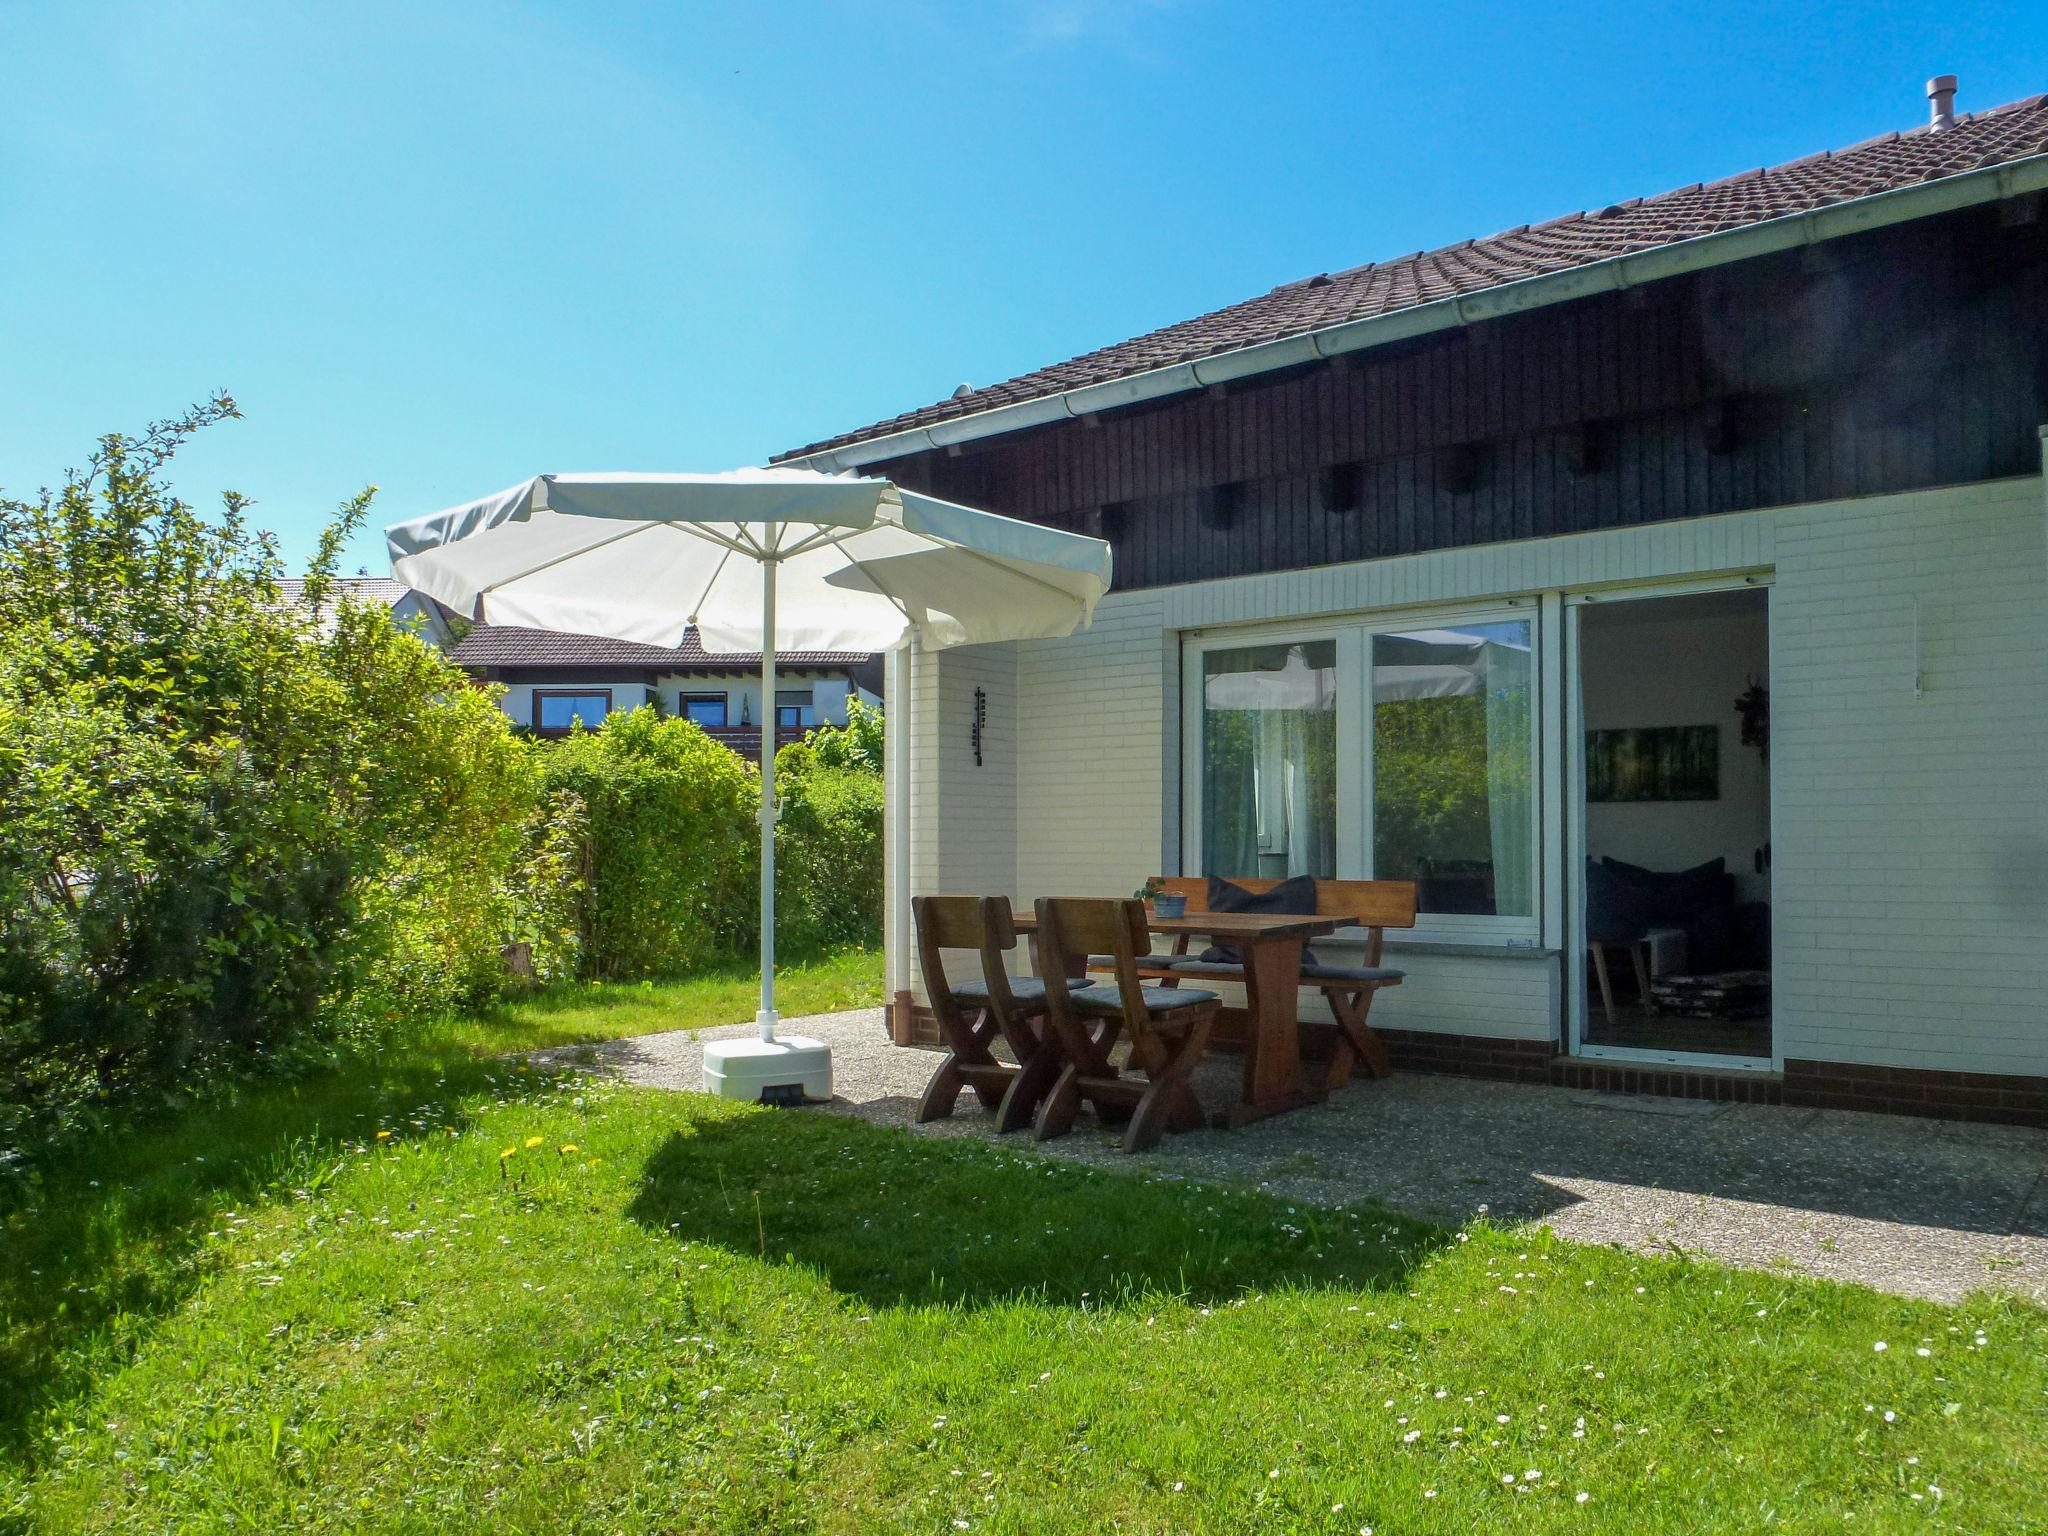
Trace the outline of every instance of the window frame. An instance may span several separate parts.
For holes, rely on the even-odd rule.
[[[707,726],[701,721],[695,722],[705,729],[725,729],[731,727],[731,702],[729,692],[685,692],[678,695],[677,704],[678,717],[684,719],[695,719],[689,714],[690,705],[717,703],[723,716],[716,726]]]
[[[778,686],[775,691],[773,706],[776,729],[813,729],[817,726],[815,692],[815,687],[785,688]],[[802,703],[783,704],[784,693],[806,695]],[[796,718],[788,721],[783,720],[784,709],[796,712]],[[808,720],[802,718],[806,712],[812,717]]]
[[[1532,858],[1531,913],[1511,916],[1420,912],[1415,929],[1395,937],[1411,942],[1527,949],[1540,946],[1549,885],[1545,869],[1544,811],[1547,787],[1556,770],[1548,747],[1545,655],[1550,641],[1535,597],[1507,597],[1474,602],[1183,632],[1182,638],[1181,737],[1181,846],[1183,871],[1198,873],[1203,869],[1204,786],[1203,689],[1206,657],[1211,653],[1264,645],[1335,641],[1338,672],[1336,878],[1366,880],[1374,877],[1372,636],[1507,622],[1526,624],[1530,639],[1530,754],[1532,778],[1528,830]]]
[[[607,687],[566,687],[562,688],[535,688],[531,695],[531,727],[535,736],[544,739],[562,739],[577,729],[592,730],[603,724],[602,718],[594,725],[581,721],[579,717],[572,717],[578,722],[566,727],[554,728],[542,726],[542,706],[544,701],[559,698],[581,699],[602,698],[606,719],[613,710],[613,690]]]

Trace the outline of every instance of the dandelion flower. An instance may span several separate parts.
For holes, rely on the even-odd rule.
[[[568,1144],[562,1144],[558,1149],[559,1154],[564,1155],[575,1154],[579,1150],[575,1144],[570,1143]]]
[[[376,1133],[376,1139],[380,1141],[389,1140],[391,1136],[391,1131],[379,1129]]]
[[[540,1136],[536,1135],[527,1138],[525,1142],[525,1146],[530,1149],[539,1147],[543,1144],[544,1138]]]
[[[518,1149],[515,1147],[509,1147],[502,1150],[500,1154],[501,1161],[513,1157],[516,1153]]]

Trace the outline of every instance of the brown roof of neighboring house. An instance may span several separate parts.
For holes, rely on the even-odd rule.
[[[998,383],[970,391],[785,454],[785,459],[883,436],[1511,283],[2017,159],[2048,153],[2048,94],[1968,116],[1937,133],[1926,127],[1889,134],[1843,149],[1505,231],[1501,234],[1287,283],[1262,296]]]
[[[455,645],[450,654],[457,663],[469,669],[535,667],[601,667],[688,672],[743,672],[760,668],[760,654],[712,654],[703,650],[693,629],[686,634],[683,646],[672,648],[601,637],[512,626],[477,624]],[[870,660],[868,653],[809,651],[778,652],[778,665],[794,668],[810,667],[853,668]]]

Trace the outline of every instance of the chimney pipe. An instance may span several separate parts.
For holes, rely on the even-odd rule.
[[[1927,82],[1926,92],[1930,105],[1930,130],[1937,132],[1946,130],[1955,126],[1954,103],[1958,83],[1956,75],[1946,74],[1934,77]]]

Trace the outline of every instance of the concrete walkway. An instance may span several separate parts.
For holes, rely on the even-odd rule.
[[[1351,1086],[1324,1104],[1232,1131],[1190,1132],[1132,1159],[1087,1114],[1068,1138],[1036,1145],[1022,1132],[1005,1144],[1101,1164],[1263,1189],[1328,1206],[1369,1199],[1454,1224],[1482,1212],[1492,1221],[1543,1223],[1569,1239],[1655,1251],[1685,1250],[1747,1267],[1791,1270],[1946,1302],[1989,1287],[2048,1302],[2048,1132],[1836,1111],[1713,1104],[1407,1074]],[[917,1128],[910,1121],[938,1055],[888,1044],[879,1008],[787,1021],[786,1029],[825,1039],[834,1047],[838,1111],[929,1135],[987,1137],[991,1119],[967,1093],[953,1119]],[[701,1039],[750,1034],[747,1027],[640,1037],[542,1055],[604,1068],[637,1083],[694,1090],[700,1084]],[[1237,1062],[1212,1057],[1198,1084],[1205,1101],[1228,1102]]]

